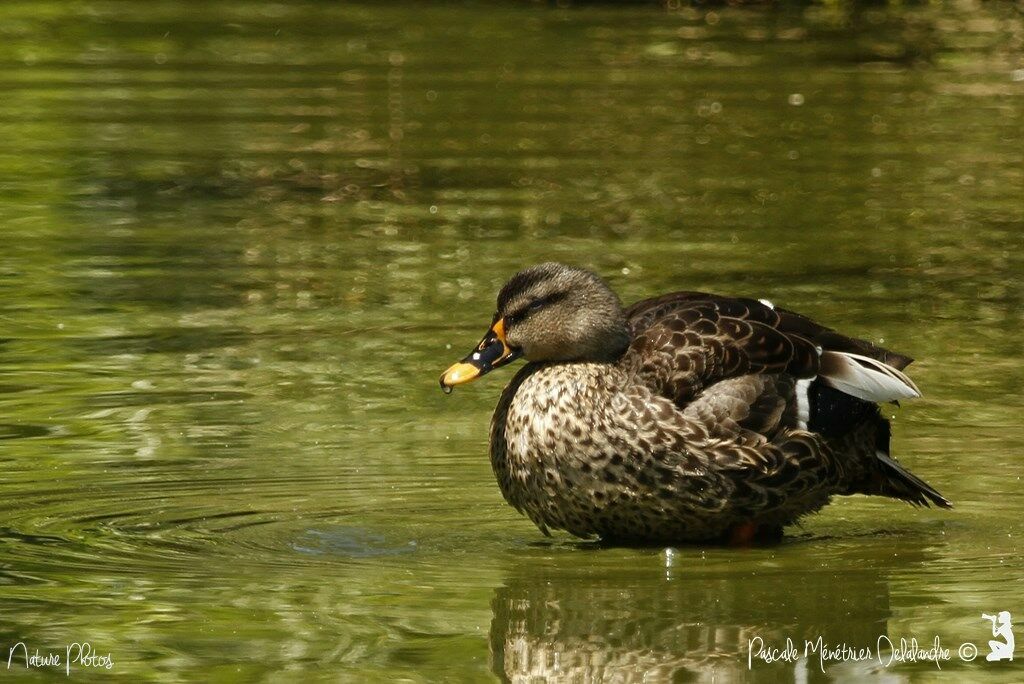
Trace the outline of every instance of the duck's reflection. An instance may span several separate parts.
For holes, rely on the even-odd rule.
[[[890,612],[888,577],[895,567],[920,562],[920,553],[902,548],[895,557],[872,544],[869,552],[853,547],[844,553],[832,549],[827,561],[802,552],[751,551],[747,558],[723,551],[704,555],[698,550],[681,550],[672,555],[651,551],[629,559],[625,552],[574,553],[522,558],[511,568],[506,583],[494,594],[490,642],[492,670],[506,681],[656,682],[669,681],[734,681],[745,678],[815,680],[821,677],[816,657],[801,663],[766,663],[756,656],[758,637],[766,647],[782,648],[790,637],[803,656],[804,640],[873,647],[879,635],[886,634]],[[871,662],[832,665],[851,674],[872,668]],[[748,671],[748,652],[753,639],[755,656]]]

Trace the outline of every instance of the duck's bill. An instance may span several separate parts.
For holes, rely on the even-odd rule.
[[[440,379],[440,387],[446,392],[450,392],[454,386],[472,381],[496,368],[511,362],[520,356],[520,350],[509,347],[505,341],[503,320],[499,320],[487,333],[474,351],[463,359],[446,370]]]

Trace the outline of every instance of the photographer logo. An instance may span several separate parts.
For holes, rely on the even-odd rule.
[[[992,634],[995,639],[987,641],[991,651],[985,658],[989,662],[1007,660],[1012,661],[1015,647],[1015,638],[1012,630],[1011,615],[1008,611],[1000,611],[998,615],[982,614],[982,618],[990,621],[992,625]],[[1002,637],[1002,641],[997,640]]]

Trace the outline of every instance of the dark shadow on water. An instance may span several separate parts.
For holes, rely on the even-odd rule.
[[[45,437],[51,435],[53,431],[51,427],[42,425],[19,423],[20,424],[0,423],[0,440],[8,440],[41,437]]]
[[[411,554],[417,551],[417,544],[414,540],[403,543],[388,539],[382,535],[363,528],[340,527],[306,530],[301,539],[291,544],[294,550],[304,554],[334,556],[353,558],[362,558]]]
[[[808,531],[792,532],[788,531],[780,538],[759,539],[750,544],[738,545],[725,542],[683,543],[664,544],[652,543],[629,543],[597,539],[556,539],[546,538],[527,542],[526,546],[538,549],[571,549],[575,551],[602,551],[616,549],[649,550],[653,551],[669,548],[691,550],[709,549],[726,550],[787,548],[802,544],[855,539],[881,539],[895,537],[905,540],[910,539],[923,542],[935,531],[930,527],[924,529],[919,526],[881,528],[842,535],[832,534],[822,534]]]

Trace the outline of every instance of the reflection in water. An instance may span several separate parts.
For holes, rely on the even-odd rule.
[[[589,564],[591,551],[558,565],[541,558],[526,558],[515,564],[493,598],[490,637],[492,671],[508,681],[611,681],[615,682],[736,681],[741,675],[783,680],[820,671],[816,656],[802,663],[766,663],[755,658],[748,674],[748,645],[759,637],[766,648],[782,649],[790,637],[802,656],[805,640],[874,650],[878,637],[889,633],[890,603],[889,575],[896,569],[904,570],[923,564],[925,553],[911,545],[867,539],[863,548],[852,546],[836,551],[824,543],[792,542],[784,545],[756,571],[742,568],[742,553],[708,571],[705,553],[685,548],[639,559],[637,570]],[[825,663],[829,674],[871,671],[875,662]],[[824,554],[808,563],[803,555]]]

